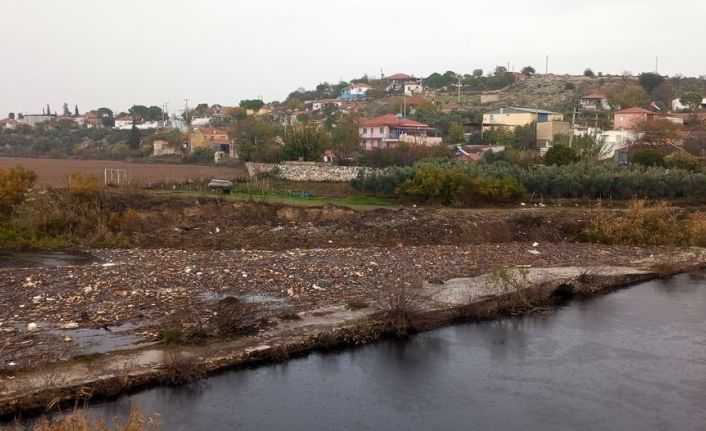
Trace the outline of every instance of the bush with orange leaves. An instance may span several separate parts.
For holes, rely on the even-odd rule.
[[[8,170],[0,169],[0,212],[7,214],[11,212],[15,206],[23,201],[27,193],[33,186],[37,178],[36,173],[21,166],[17,166]]]

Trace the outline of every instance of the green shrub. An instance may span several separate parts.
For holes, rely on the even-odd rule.
[[[563,145],[558,144],[551,147],[547,152],[544,157],[544,163],[547,165],[553,165],[562,166],[572,164],[577,162],[580,160],[579,156],[575,150],[571,147]]]
[[[652,167],[662,167],[666,166],[665,158],[663,153],[657,150],[653,149],[646,148],[638,151],[633,155],[632,159],[632,163]]]

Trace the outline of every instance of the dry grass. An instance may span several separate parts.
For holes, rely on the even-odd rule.
[[[412,281],[406,281],[398,280],[398,283],[383,286],[377,291],[375,306],[382,314],[385,320],[391,325],[391,329],[401,334],[413,327],[416,320],[425,305],[431,303],[435,293],[428,289],[425,289],[421,280],[416,279]]]
[[[706,214],[699,211],[685,216],[682,211],[673,207],[668,202],[661,202],[650,206],[643,200],[631,201],[627,211],[620,213],[605,210],[599,206],[592,214],[590,226],[586,229],[585,234],[590,241],[614,245],[629,245],[642,246],[647,245],[706,246]]]
[[[165,371],[161,383],[175,386],[192,384],[203,378],[205,374],[204,370],[195,357],[188,352],[175,348],[163,351],[163,362]]]
[[[512,313],[516,313],[528,311],[539,311],[543,309],[537,305],[543,301],[535,296],[538,289],[531,289],[534,287],[540,286],[545,283],[542,281],[531,281],[529,278],[529,269],[520,267],[496,266],[492,270],[484,287],[484,295],[496,297],[503,301],[503,307]]]
[[[38,423],[33,429],[33,431],[105,431],[109,430],[116,431],[155,431],[159,429],[159,423],[155,417],[149,417],[145,415],[139,410],[133,410],[128,418],[124,420],[116,419],[113,425],[108,426],[102,421],[94,421],[88,418],[85,412],[78,410],[70,415],[50,420],[45,418]]]

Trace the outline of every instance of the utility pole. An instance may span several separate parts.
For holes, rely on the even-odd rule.
[[[548,74],[549,57],[550,56],[546,55],[545,62],[545,75]]]
[[[569,147],[572,147],[573,139],[574,135],[575,121],[576,121],[577,109],[576,107],[573,108],[572,117],[572,121],[570,131],[569,143]]]
[[[458,102],[460,105],[461,101],[461,94],[462,82],[462,78],[461,74],[457,74],[458,80],[457,91],[458,89]]]
[[[655,66],[655,73],[658,73],[659,67],[659,57],[656,57]]]

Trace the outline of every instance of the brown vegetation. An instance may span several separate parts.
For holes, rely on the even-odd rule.
[[[183,184],[188,183],[199,184],[208,182],[211,178],[234,179],[247,178],[247,173],[243,167],[231,167],[146,163],[134,163],[114,161],[18,158],[0,158],[0,169],[7,169],[19,165],[23,166],[37,174],[37,185],[43,187],[63,188],[69,186],[69,179],[72,174],[78,173],[85,177],[92,177],[103,178],[104,168],[121,169],[126,171],[129,180],[134,184],[144,186],[152,186],[160,184]]]
[[[108,426],[102,421],[96,421],[89,419],[86,413],[79,410],[67,416],[63,416],[56,419],[44,419],[40,421],[38,425],[33,428],[33,431],[105,431],[109,430],[116,431],[155,431],[159,429],[159,425],[157,419],[153,417],[147,417],[139,410],[133,410],[124,422],[118,418],[112,425]]]
[[[627,210],[623,212],[607,211],[600,207],[595,210],[591,216],[591,222],[585,233],[589,241],[615,245],[662,245],[683,246],[687,245],[700,246],[706,245],[706,214],[699,212],[687,214],[665,202],[660,202],[650,207],[644,200],[637,200],[631,202]]]

